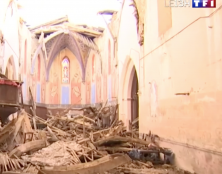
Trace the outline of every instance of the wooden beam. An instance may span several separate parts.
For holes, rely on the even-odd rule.
[[[123,165],[132,161],[128,155],[120,154],[115,154],[113,155],[108,155],[97,160],[92,161],[92,162],[76,164],[77,165],[67,166],[49,167],[46,168],[46,167],[41,170],[39,170],[38,174],[89,174],[102,173],[106,171],[110,170],[119,166]]]

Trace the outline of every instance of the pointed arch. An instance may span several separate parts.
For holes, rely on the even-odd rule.
[[[65,83],[66,84],[70,82],[70,61],[68,57],[64,57],[62,60],[61,65],[62,63],[61,68],[62,66],[62,72],[61,70],[62,74],[62,83]]]
[[[49,58],[46,70],[47,82],[49,79],[49,75],[50,69],[52,65],[53,62],[58,54],[62,49],[67,48],[74,54],[78,61],[81,67],[82,73],[82,81],[85,81],[85,67],[84,67],[82,55],[81,50],[77,41],[75,37],[70,33],[68,34],[62,34],[60,38],[58,38],[58,39],[55,43],[52,50],[50,51]]]
[[[132,57],[128,56],[127,56],[123,64],[123,68],[120,76],[119,93],[118,98],[120,105],[119,111],[120,113],[120,119],[124,121],[124,122],[128,129],[129,127],[129,120],[132,121],[132,109],[131,111],[132,105],[132,100],[129,98],[132,98],[132,94],[133,84],[136,84],[132,82],[135,80],[138,84],[139,86],[138,75],[138,69],[135,63],[134,62]],[[136,80],[134,79],[136,76]]]

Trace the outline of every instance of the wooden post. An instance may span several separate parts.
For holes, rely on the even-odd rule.
[[[30,86],[29,88],[29,90],[31,97],[32,106],[31,110],[33,114],[33,118],[32,118],[34,126],[35,131],[37,129],[35,117],[36,117],[36,106],[31,90]]]

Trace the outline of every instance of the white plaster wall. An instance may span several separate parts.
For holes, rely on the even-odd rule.
[[[1,0],[0,3],[0,29],[2,29],[4,24],[5,14],[6,13],[9,2],[9,0]]]
[[[120,113],[119,117],[126,123],[124,124],[128,124],[128,119],[129,115],[127,114],[129,109],[127,106],[128,105],[126,100],[127,98],[128,84],[129,83],[124,81],[124,78],[130,78],[130,74],[132,69],[133,64],[134,65],[138,74],[138,80],[139,78],[139,65],[140,51],[140,47],[138,43],[138,37],[137,33],[136,20],[134,14],[134,8],[130,6],[129,5],[133,2],[129,0],[125,0],[121,17],[121,22],[119,31],[118,44],[118,50],[117,54],[118,62],[119,84],[119,86],[118,93],[119,93],[118,98],[120,106]],[[123,91],[125,91],[125,94],[123,94]],[[131,61],[130,63],[128,62]]]
[[[130,56],[130,57],[135,65],[136,67],[137,72],[139,68],[139,57],[140,47],[138,43],[138,38],[136,24],[136,20],[133,13],[134,13],[134,9],[132,6],[128,6],[132,3],[130,0],[125,0],[125,3],[123,9],[121,18],[121,22],[119,31],[118,44],[118,61],[119,73],[122,74],[122,70],[124,62],[126,58],[126,56]]]
[[[20,49],[21,62],[20,71],[19,70],[20,74],[22,72],[21,69],[24,68],[24,64],[25,52],[25,40],[27,43],[27,53],[26,58],[27,58],[26,62],[27,68],[27,74],[30,74],[31,70],[31,64],[32,48],[33,47],[32,42],[33,38],[31,37],[31,33],[25,25],[26,24],[19,25],[21,26],[21,33],[20,37],[21,37],[20,47],[21,51]],[[41,53],[40,53],[41,55],[43,54]]]
[[[18,16],[17,6],[14,2],[12,6],[13,8],[13,14],[11,17],[11,9],[9,8],[7,9],[5,21],[3,27],[3,32],[5,40],[4,53],[3,58],[4,56],[2,68],[4,74],[6,69],[6,68],[8,60],[11,57],[9,56],[13,56],[14,76],[15,74],[14,79],[18,79],[18,73],[19,65],[18,67],[19,51],[19,42],[18,27],[19,23]]]
[[[110,78],[106,75],[108,75],[108,40],[110,40],[111,50],[111,64],[113,65],[115,63],[114,54],[114,42],[111,34],[107,27],[105,27],[105,29],[103,33],[99,38],[95,39],[95,42],[98,46],[100,52],[102,64],[101,63],[102,69],[101,67],[102,71],[101,73],[102,77],[107,76],[107,84],[105,87],[104,84],[104,80],[105,79],[101,78],[101,87],[102,92],[101,97],[103,102],[106,102],[107,99],[104,98],[104,88],[107,88],[106,90],[107,92],[107,96],[108,98],[108,78]],[[113,70],[112,68],[111,66],[111,70]]]
[[[199,19],[197,18],[207,16],[212,12],[216,10],[222,5],[222,0],[218,0],[216,9],[195,9],[191,7],[171,7],[172,17],[172,27],[161,36],[158,35],[158,24],[157,1],[147,1],[147,7],[145,21],[145,33],[144,50],[146,57],[143,59],[145,68],[144,73],[144,87],[141,92],[140,101],[140,133],[147,133],[150,131],[162,137],[172,141],[163,145],[174,150],[176,158],[176,164],[180,167],[189,171],[202,174],[215,173],[221,173],[222,169],[219,157],[207,151],[214,150],[221,152],[221,141],[217,140],[222,136],[217,133],[220,128],[222,123],[220,113],[222,112],[220,105],[221,101],[222,81],[221,54],[222,36],[221,32],[222,22],[222,10],[218,10],[212,17]],[[155,82],[157,88],[154,106],[152,103],[153,92],[150,82]],[[186,143],[190,146],[195,146],[200,149],[206,148],[205,152],[186,147]],[[204,97],[210,98],[213,102],[207,101],[203,103],[197,103]],[[177,93],[186,93],[190,92],[190,96],[174,95]],[[175,145],[171,142],[183,143],[185,147],[181,145]],[[211,155],[210,161],[206,158]]]
[[[2,47],[3,51],[3,56],[1,64],[3,73],[5,73],[7,64],[10,57],[13,57],[13,69],[15,77],[13,78],[18,80],[19,75],[21,72],[21,68],[23,68],[24,62],[24,52],[25,40],[27,40],[27,65],[31,58],[31,34],[27,27],[23,24],[20,23],[20,17],[18,12],[17,3],[15,0],[12,4],[13,14],[10,12],[12,12],[11,7],[7,8],[9,4],[9,0],[3,0],[1,1],[0,2],[0,29],[2,30],[4,37],[5,41],[5,45]],[[19,66],[19,58],[20,60],[21,66]]]

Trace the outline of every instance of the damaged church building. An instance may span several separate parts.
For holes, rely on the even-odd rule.
[[[191,7],[166,7],[167,0],[123,0],[120,11],[105,10],[98,12],[98,17],[104,21],[106,27],[102,28],[85,25],[77,25],[69,21],[69,17],[65,16],[34,27],[26,26],[25,20],[20,17],[19,12],[20,6],[16,0],[2,0],[0,4],[0,67],[1,73],[11,80],[22,82],[22,101],[26,112],[31,113],[30,108],[33,100],[36,104],[36,114],[46,120],[49,111],[54,115],[67,108],[98,107],[104,105],[111,106],[118,105],[118,119],[122,121],[128,131],[137,123],[140,137],[144,134],[153,134],[158,135],[157,141],[160,146],[171,149],[174,154],[174,166],[192,173],[203,174],[222,174],[222,147],[222,63],[221,59],[222,51],[222,0],[216,0],[216,8],[209,8],[195,9]],[[111,21],[104,20],[106,15],[112,16]],[[3,93],[0,89],[0,103],[1,97]]]

